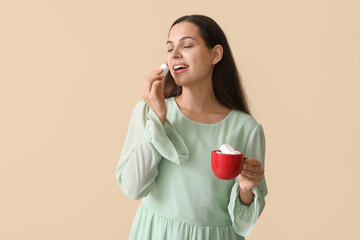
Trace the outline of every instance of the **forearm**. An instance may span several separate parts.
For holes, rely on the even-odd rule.
[[[244,191],[240,188],[239,192],[240,200],[244,205],[249,206],[254,200],[254,193],[250,190],[246,190]]]
[[[131,153],[127,158],[121,161],[126,162],[124,166],[118,176],[118,181],[122,187],[123,191],[132,199],[138,199],[145,196],[153,183],[158,173],[158,165],[160,161],[161,156],[151,150],[143,138],[137,147]]]

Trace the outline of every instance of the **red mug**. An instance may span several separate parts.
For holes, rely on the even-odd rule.
[[[214,150],[211,154],[211,164],[213,172],[214,173],[216,177],[221,178],[219,179],[230,180],[235,178],[241,173],[243,166],[243,162],[247,159],[242,152],[239,154],[225,154],[218,150]]]

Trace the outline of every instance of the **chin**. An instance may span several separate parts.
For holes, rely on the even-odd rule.
[[[178,78],[174,78],[174,80],[176,84],[176,85],[180,86],[184,86],[184,85],[186,81],[177,79]]]
[[[183,87],[188,85],[192,82],[191,79],[189,79],[182,77],[179,78],[179,77],[175,78],[174,79],[175,83],[179,86],[182,86]]]

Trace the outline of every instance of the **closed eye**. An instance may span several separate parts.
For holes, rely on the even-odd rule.
[[[191,48],[193,46],[190,45],[186,45],[188,46],[184,46],[184,48]],[[174,50],[172,49],[168,49],[167,51],[168,53]]]

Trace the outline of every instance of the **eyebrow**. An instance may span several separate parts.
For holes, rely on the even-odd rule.
[[[178,41],[183,41],[187,39],[192,39],[196,41],[196,39],[192,37],[188,36],[185,36],[179,39],[181,40]],[[166,43],[166,46],[168,44],[172,44],[173,42],[174,41],[169,41],[169,39]]]

